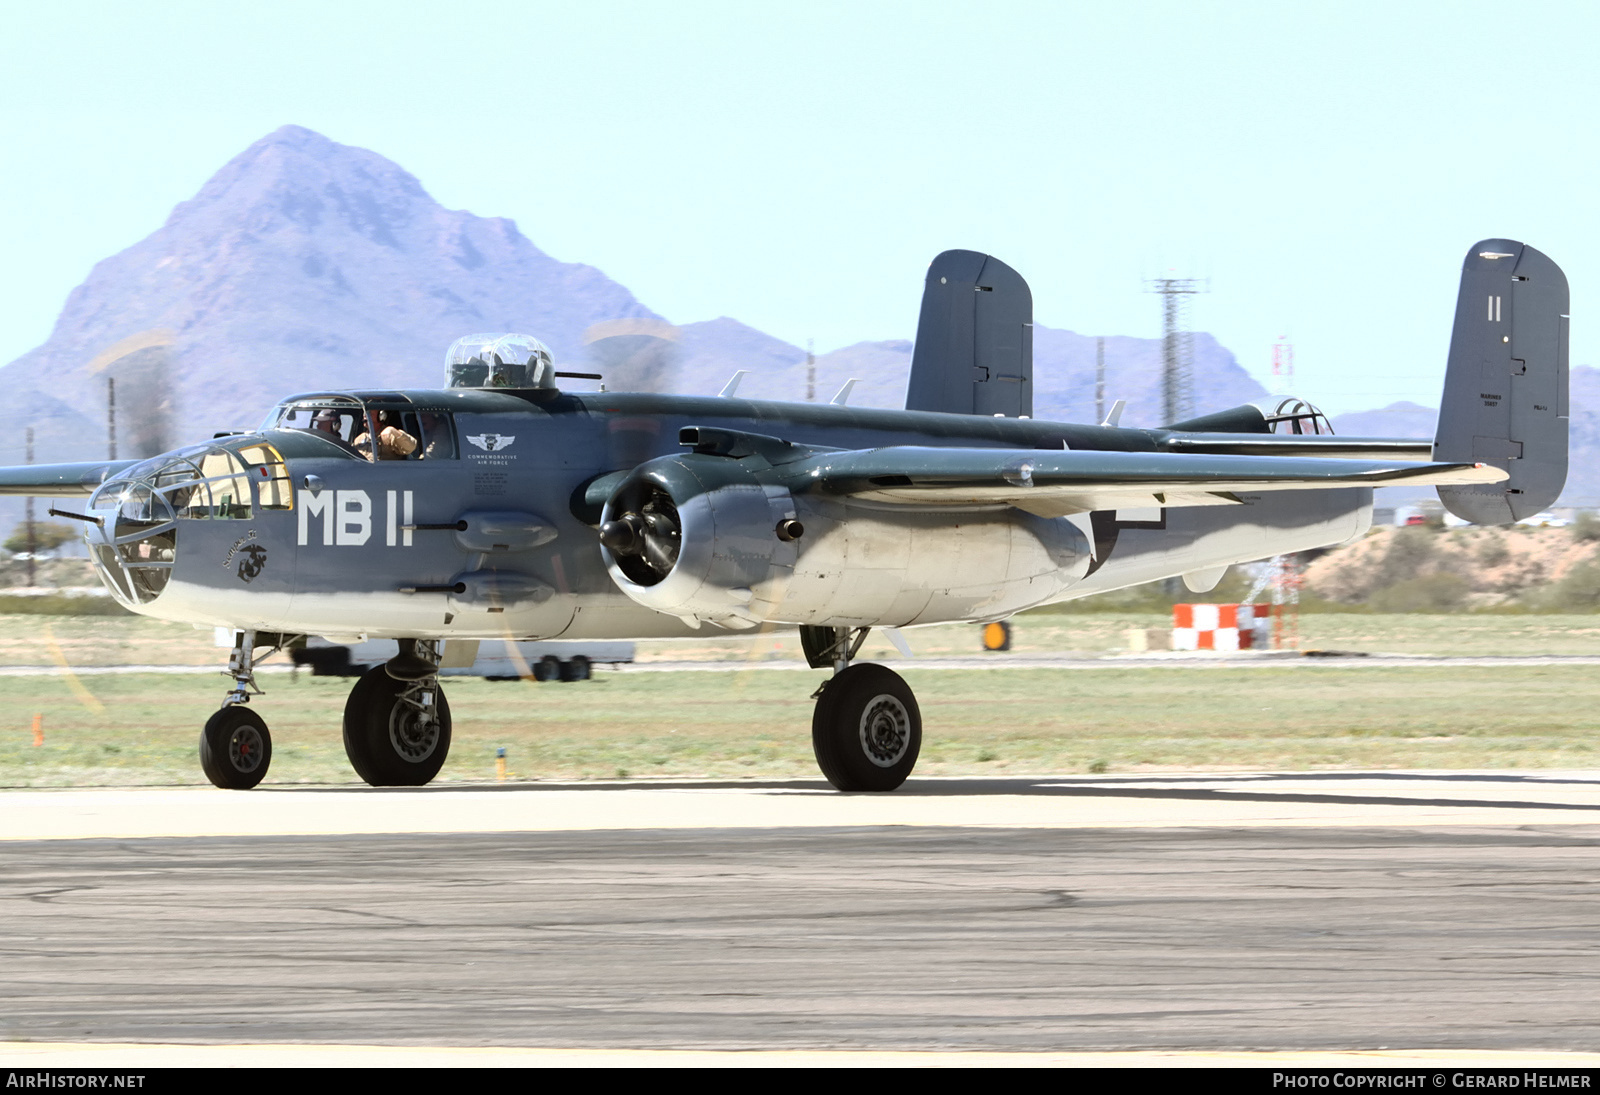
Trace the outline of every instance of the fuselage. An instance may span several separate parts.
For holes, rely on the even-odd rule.
[[[108,481],[91,501],[90,547],[108,584],[135,612],[193,624],[334,636],[461,638],[644,638],[692,636],[699,624],[649,609],[626,595],[609,574],[594,529],[601,516],[590,488],[602,477],[680,450],[681,427],[717,427],[852,451],[894,445],[1157,451],[1163,431],[838,406],[634,393],[455,390],[308,394],[284,401],[264,429],[145,462]],[[1371,517],[1369,488],[1251,494],[1238,505],[1034,517],[1006,506],[916,510],[839,501],[836,536],[809,535],[796,549],[848,583],[853,559],[860,561],[859,593],[833,592],[856,609],[837,623],[903,626],[997,618],[1029,606],[1348,540],[1363,533]],[[315,411],[343,407],[377,434],[382,421],[400,422],[424,439],[412,452],[374,461],[343,437],[307,427]],[[896,595],[872,599],[882,568],[893,568]],[[180,462],[204,493],[181,486]],[[1005,552],[992,577],[983,566]]]

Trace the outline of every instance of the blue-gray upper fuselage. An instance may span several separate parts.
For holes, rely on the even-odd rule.
[[[924,510],[849,500],[821,501],[801,515],[813,523],[781,562],[783,580],[733,590],[733,615],[657,611],[622,589],[597,539],[593,481],[681,451],[679,429],[696,425],[777,437],[800,444],[850,450],[897,446],[1156,452],[1162,432],[949,414],[647,394],[441,390],[296,396],[280,405],[276,426],[190,450],[182,464],[205,491],[162,488],[163,456],[108,480],[90,504],[92,553],[117,596],[143,614],[200,624],[340,636],[645,638],[689,635],[704,622],[736,627],[814,623],[903,626],[1003,616],[1027,606],[1345,540],[1365,530],[1372,492],[1361,487],[1250,496],[1245,516],[1237,505],[1039,517],[1004,505]],[[367,459],[344,437],[287,424],[284,408],[325,406],[359,406],[374,434],[385,420],[402,424],[415,448],[404,455],[377,441],[382,459]],[[774,609],[787,596],[809,608]]]

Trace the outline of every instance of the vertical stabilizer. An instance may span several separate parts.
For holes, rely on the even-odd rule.
[[[971,251],[955,250],[940,253],[928,268],[906,401],[906,409],[982,415],[1032,416],[1032,303],[1030,287],[1018,273],[995,258]]]
[[[1435,461],[1488,463],[1508,471],[1511,478],[1501,483],[1437,488],[1442,503],[1455,515],[1477,524],[1507,524],[1538,513],[1556,501],[1565,483],[1568,459],[1568,285],[1562,270],[1542,252],[1513,240],[1489,239],[1472,246],[1464,264],[1434,452]]]

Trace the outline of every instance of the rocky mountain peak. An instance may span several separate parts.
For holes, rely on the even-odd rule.
[[[440,383],[442,354],[453,339],[476,330],[521,331],[539,336],[564,360],[584,357],[584,331],[605,320],[656,317],[625,289],[592,267],[556,261],[532,244],[511,220],[443,209],[404,168],[371,151],[342,145],[303,127],[285,125],[231,159],[149,237],[98,264],[67,301],[49,341],[2,370],[8,386],[48,393],[93,422],[104,420],[105,378],[119,374],[116,345],[149,342],[148,333],[162,331],[170,375],[165,383],[181,425],[171,433],[180,441],[221,429],[254,425],[271,403],[293,391],[357,387],[429,387]],[[83,422],[62,427],[66,437],[81,430]]]
[[[383,246],[398,247],[412,229],[442,211],[415,177],[384,157],[363,149],[342,145],[303,127],[288,124],[251,145],[212,176],[193,199],[178,204],[164,227],[179,232],[249,233],[347,231]]]

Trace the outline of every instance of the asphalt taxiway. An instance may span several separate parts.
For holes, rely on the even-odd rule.
[[[0,1058],[0,1062],[103,1059],[91,1044],[307,1044],[302,1057],[395,1045],[449,1056],[476,1046],[515,1056],[541,1046],[603,1054],[636,1051],[828,1051],[1062,1054],[1113,1051],[1236,1058],[1239,1051],[1314,1054],[1582,1054],[1600,1041],[1593,991],[1600,957],[1600,772],[1184,775],[913,781],[894,795],[840,795],[809,781],[495,785],[411,790],[342,789],[11,791],[0,798]]]

